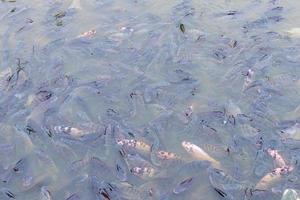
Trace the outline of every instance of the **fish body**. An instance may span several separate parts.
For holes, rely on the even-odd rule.
[[[280,181],[282,177],[280,173],[273,172],[269,172],[271,173],[268,173],[260,179],[258,183],[256,184],[255,189],[264,190],[266,190],[270,188],[270,186]]]
[[[193,157],[198,160],[209,161],[212,165],[213,166],[217,168],[220,168],[220,162],[216,160],[213,158],[201,148],[198,146],[190,142],[184,141],[182,143],[182,147]]]
[[[155,169],[151,167],[147,166],[143,167],[134,167],[130,169],[130,172],[137,176],[141,177],[142,178],[153,177],[155,174]]]
[[[242,196],[244,196],[247,188],[245,184],[240,182],[222,170],[217,169],[210,167],[212,168],[208,168],[209,179],[211,184],[217,193],[225,199],[231,199],[229,200],[237,199],[241,199]]]
[[[144,142],[139,140],[131,139],[119,139],[118,141],[117,139],[117,144],[121,146],[123,146],[131,148],[145,152],[150,152],[151,148],[151,146]]]
[[[174,187],[173,192],[175,194],[179,194],[185,191],[189,188],[191,187],[193,180],[193,179],[194,178],[190,177],[185,179],[179,183]]]
[[[286,166],[286,163],[282,156],[279,154],[277,150],[273,150],[269,148],[267,151],[270,156],[275,160],[277,167],[282,167]]]
[[[179,156],[174,153],[160,150],[161,151],[157,151],[157,157],[163,160],[179,160],[180,158],[180,156]]]
[[[72,136],[76,138],[78,138],[88,134],[88,131],[85,131],[81,129],[73,127],[67,126],[54,126],[53,128],[56,133],[64,133]]]

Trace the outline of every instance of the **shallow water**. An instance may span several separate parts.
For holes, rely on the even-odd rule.
[[[156,200],[177,199],[202,200],[280,199],[287,188],[299,193],[300,103],[300,48],[299,0],[260,0],[240,1],[223,0],[209,1],[202,0],[164,1],[130,0],[123,1],[105,0],[51,0],[41,1],[1,0],[0,5],[0,180],[0,199],[40,200],[63,199],[73,200],[88,199],[151,199]]]

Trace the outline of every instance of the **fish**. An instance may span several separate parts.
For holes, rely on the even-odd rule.
[[[153,177],[155,174],[155,169],[151,167],[146,166],[142,167],[139,167],[137,166],[132,168],[131,167],[130,172],[133,174],[141,178],[146,179],[150,177]]]
[[[278,150],[274,150],[270,148],[268,148],[267,151],[270,156],[275,160],[277,167],[285,167],[286,165],[286,163],[282,156],[278,153]]]
[[[64,133],[72,136],[76,138],[79,138],[88,134],[89,134],[88,131],[83,130],[75,127],[65,126],[54,126],[53,129],[55,132],[56,133]]]
[[[255,184],[255,189],[263,190],[267,190],[271,187],[270,186],[278,182],[282,179],[282,175],[275,170],[273,171],[268,173],[260,179],[256,185]]]
[[[102,181],[95,176],[92,176],[90,181],[91,183],[92,190],[98,199],[109,200],[121,200],[118,189],[119,190],[116,186],[111,183],[104,181]]]
[[[181,143],[183,148],[193,157],[198,160],[209,161],[212,165],[213,166],[217,168],[221,168],[220,162],[211,157],[210,155],[206,153],[203,149],[196,145],[190,142],[184,141]]]
[[[189,187],[190,188],[193,182],[193,178],[192,177],[188,177],[190,178],[187,178],[182,181],[175,186],[172,191],[175,194],[179,194],[186,191],[186,189],[187,191]]]
[[[294,167],[289,165],[285,165],[287,166],[281,167],[275,168],[275,169],[268,173],[259,180],[254,189],[267,190],[273,185],[281,181],[283,177],[283,176],[288,174],[294,170]]]
[[[151,146],[148,144],[140,140],[132,139],[117,139],[117,144],[121,146],[132,148],[143,152],[150,153],[151,150]]]
[[[241,199],[241,197],[245,195],[245,191],[247,187],[245,184],[235,179],[231,176],[222,170],[217,169],[212,167],[211,167],[207,169],[207,171],[209,176],[209,180],[212,186],[217,193],[221,196],[225,198],[225,197],[229,199]]]
[[[158,150],[156,154],[157,156],[157,157],[163,160],[177,160],[181,159],[180,156],[174,153],[166,151],[159,150],[159,152]]]

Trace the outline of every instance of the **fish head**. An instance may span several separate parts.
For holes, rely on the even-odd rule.
[[[189,142],[185,141],[182,142],[182,147],[188,152],[193,152],[193,144]]]

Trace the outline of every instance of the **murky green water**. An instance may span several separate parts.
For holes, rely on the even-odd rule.
[[[300,22],[300,2],[295,0],[267,0],[233,1],[229,0],[201,1],[93,0],[47,0],[41,1],[1,0],[0,6],[0,199],[41,200],[117,199],[140,200],[148,199],[159,200],[173,199],[202,200],[282,199],[286,200],[288,195],[299,195],[300,101]]]

